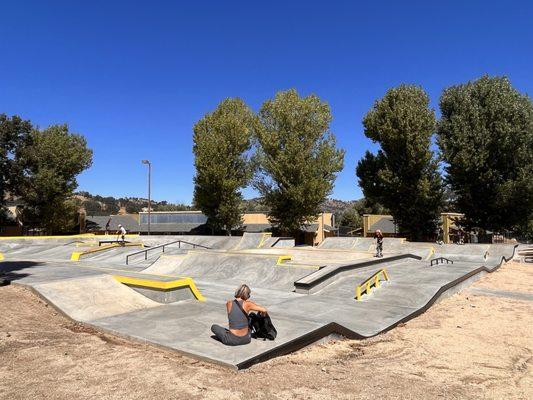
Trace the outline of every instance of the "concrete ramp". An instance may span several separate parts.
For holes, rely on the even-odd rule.
[[[271,238],[271,233],[244,233],[239,243],[235,248],[235,250],[246,249],[262,248],[264,245],[267,239]]]
[[[327,237],[317,248],[324,249],[354,249],[356,244],[360,238],[354,237]]]
[[[186,256],[182,257],[171,256],[167,257],[162,257],[151,266],[143,271],[143,273],[153,273],[177,276],[188,276],[200,281],[221,282],[230,285],[237,285],[243,283],[248,283],[256,287],[271,288],[287,291],[293,291],[295,281],[313,271],[295,266],[279,264],[279,255],[230,254],[222,252],[200,251],[190,251]]]
[[[143,243],[149,246],[153,247],[165,244],[174,241],[180,240],[213,249],[233,249],[240,241],[242,237],[236,236],[219,236],[185,235],[163,235],[155,236],[143,236],[142,239]],[[181,248],[192,248],[192,246],[187,246],[184,242]]]
[[[50,243],[44,244],[38,244],[29,242],[31,243],[17,243],[13,245],[8,249],[5,252],[6,259],[21,260],[69,260],[73,251],[80,250],[73,244]]]
[[[495,245],[450,245],[438,246],[432,243],[412,243],[390,240],[385,242],[385,257],[376,259],[368,249],[375,244],[373,238],[358,238],[353,248],[318,248],[296,247],[287,249],[274,247],[233,250],[188,250],[187,254],[161,257],[141,274],[124,269],[124,265],[109,265],[95,259],[76,263],[62,261],[0,261],[0,268],[13,283],[30,286],[70,317],[117,334],[177,350],[195,357],[237,368],[245,368],[255,363],[293,351],[333,334],[360,339],[377,335],[421,314],[439,299],[457,292],[485,274],[496,270],[504,260],[512,258],[515,246]],[[241,283],[249,284],[255,301],[267,308],[278,330],[276,341],[253,340],[248,346],[228,347],[213,339],[209,327],[214,323],[227,325],[225,301],[232,298],[234,289]],[[189,292],[177,292],[178,297],[169,297],[168,290],[181,287],[178,277],[193,278],[199,292],[205,296],[205,301],[180,296]],[[359,297],[355,289],[385,268],[390,279]],[[244,238],[207,237],[204,245],[211,241],[226,245],[236,239],[245,247],[257,243],[257,236]],[[416,250],[435,257],[440,255],[456,261],[431,266],[429,258],[412,253]],[[326,261],[317,269],[306,268],[315,261]],[[152,301],[134,290],[140,290],[163,303]],[[160,288],[168,293],[152,291]],[[142,288],[152,288],[149,294]]]
[[[63,312],[73,319],[85,322],[96,319],[159,306],[160,304],[149,299],[115,280],[111,275],[104,274],[90,277],[67,279],[33,285],[35,289],[44,297]]]
[[[374,252],[375,250],[375,239],[366,237],[360,237],[362,238],[358,238],[357,242],[355,243],[354,250],[363,251],[369,251]]]
[[[295,239],[291,237],[270,237],[265,240],[265,241],[262,247],[263,248],[290,248],[295,246]]]
[[[467,262],[484,263],[488,255],[490,245],[486,244],[475,244],[465,245],[449,244],[437,245],[434,246],[435,252],[431,258],[443,257],[456,262],[462,261]]]
[[[147,268],[141,271],[143,273],[165,275],[175,275],[179,268],[181,264],[187,255],[186,254],[182,255],[163,255],[158,258],[154,263]]]

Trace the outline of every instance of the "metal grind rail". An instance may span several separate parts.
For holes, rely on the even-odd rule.
[[[362,298],[362,294],[370,294],[373,287],[377,289],[380,285],[380,277],[382,277],[381,280],[389,281],[389,277],[387,273],[386,269],[382,268],[364,281],[360,284],[356,286],[355,292],[355,297],[359,302]]]
[[[152,247],[130,254],[126,256],[126,265],[129,265],[129,258],[144,253],[144,260],[147,260],[148,256],[148,252],[154,250],[158,249],[162,249],[162,253],[166,252],[165,251],[165,247],[175,244],[178,244],[178,248],[181,248],[182,243],[183,244],[191,246],[194,250],[196,248],[211,249],[210,247],[182,240],[177,240],[175,241]]]
[[[454,263],[453,260],[443,257],[437,257],[439,258],[432,259],[430,262],[430,266],[437,265],[439,265],[439,263],[444,264],[445,261],[447,265],[448,264],[450,263],[452,264]]]

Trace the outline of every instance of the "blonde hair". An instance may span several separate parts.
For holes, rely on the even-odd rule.
[[[235,298],[240,298],[244,300],[246,300],[250,298],[251,291],[249,287],[245,284],[242,284],[235,292]]]

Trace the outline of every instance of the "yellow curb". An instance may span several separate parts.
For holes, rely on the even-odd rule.
[[[124,247],[128,247],[139,246],[144,248],[144,245],[141,243],[125,243],[124,245],[116,243],[115,243],[103,246],[81,252],[72,252],[70,260],[73,261],[79,261],[81,256],[106,250],[113,248]]]
[[[162,281],[147,279],[137,278],[117,275],[113,278],[122,284],[151,288],[166,290],[178,288],[183,287],[188,287],[191,291],[197,300],[201,301],[205,301],[205,297],[199,291],[191,277],[186,277],[171,281]]]

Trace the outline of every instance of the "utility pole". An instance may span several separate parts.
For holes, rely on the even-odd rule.
[[[151,229],[150,230],[151,224],[151,162],[148,160],[142,160],[142,164],[144,164],[148,165],[148,235],[150,235]]]

